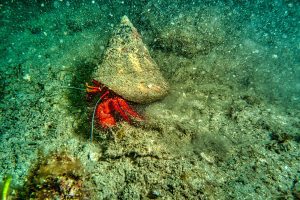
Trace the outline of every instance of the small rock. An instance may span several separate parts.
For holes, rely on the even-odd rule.
[[[149,197],[147,198],[154,199],[155,199],[161,196],[161,194],[159,190],[154,189],[150,191],[147,196]]]

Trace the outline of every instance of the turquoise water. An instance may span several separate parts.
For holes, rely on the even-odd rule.
[[[52,1],[1,1],[0,6],[1,19],[0,68],[0,175],[2,192],[8,176],[13,178],[5,197],[14,199],[300,199],[299,153],[300,129],[299,101],[300,93],[299,35],[300,7],[298,1],[187,1],[121,1],[81,0],[71,1],[62,0]],[[114,32],[118,30],[121,18],[125,14],[139,32],[141,38],[162,75],[169,84],[169,93],[158,101],[142,104],[125,99],[135,112],[142,116],[143,120],[138,120],[133,116],[127,121],[108,100],[122,95],[109,90],[111,95],[100,100],[98,105],[107,105],[117,125],[105,130],[98,114],[92,122],[94,108],[100,94],[87,98],[85,82],[91,85],[95,73],[105,58],[105,54],[111,45],[110,40]],[[140,59],[132,49],[121,49],[120,52],[130,55],[124,64],[124,71]],[[119,64],[117,60],[111,60],[112,66]],[[145,70],[145,66],[141,64],[136,69]],[[128,90],[135,90],[135,81]],[[93,123],[93,141],[90,137]],[[120,76],[120,80],[127,79]]]

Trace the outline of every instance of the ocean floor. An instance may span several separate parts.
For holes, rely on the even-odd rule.
[[[300,35],[299,31],[300,5],[298,1],[256,1],[252,3],[245,1],[150,1],[91,1],[40,0],[36,1],[6,1],[0,3],[0,56],[0,178],[3,188],[8,177],[13,177],[8,193],[9,199],[300,199]],[[120,122],[114,129],[104,130],[96,123],[94,131],[94,140],[90,141],[91,120],[96,99],[90,101],[86,99],[85,84],[93,79],[92,75],[101,60],[111,34],[123,15],[127,15],[141,35],[150,52],[170,86],[170,91],[164,99],[148,104],[130,104],[144,117],[144,121],[131,124]]]

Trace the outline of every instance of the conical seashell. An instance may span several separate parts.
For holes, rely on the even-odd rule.
[[[127,100],[139,103],[148,103],[160,99],[167,94],[168,88],[168,84],[160,73],[159,68],[155,62],[151,57],[147,48],[143,42],[140,35],[127,16],[123,16],[120,25],[115,29],[109,43],[109,45],[104,54],[103,61],[98,67],[93,76],[93,78],[109,87],[112,90]]]

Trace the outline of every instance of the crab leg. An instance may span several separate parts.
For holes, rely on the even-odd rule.
[[[142,117],[132,109],[124,99],[120,98],[117,99],[119,105],[122,110],[123,111],[124,111],[131,116],[136,118],[142,120]]]
[[[116,111],[121,115],[123,119],[129,123],[130,123],[130,120],[126,113],[125,114],[123,107],[122,109],[122,104],[119,103],[119,102],[121,98],[117,97],[113,99],[113,101],[112,105],[115,111]]]

